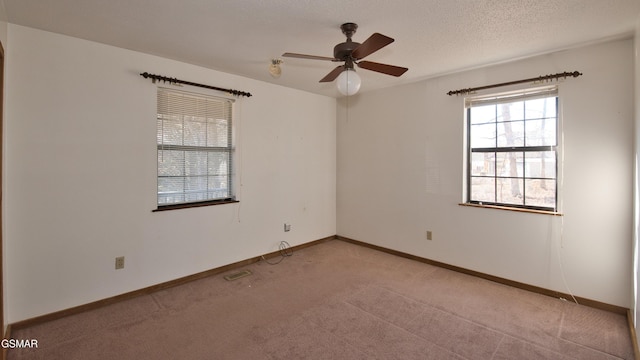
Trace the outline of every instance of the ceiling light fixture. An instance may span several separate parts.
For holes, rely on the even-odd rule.
[[[283,62],[283,60],[279,59],[272,59],[270,64],[269,67],[269,72],[271,76],[275,78],[279,78],[281,75],[282,71],[280,66]]]
[[[337,89],[340,93],[344,95],[349,96],[356,94],[359,90],[361,85],[361,79],[360,77],[353,68],[347,68],[339,74],[336,80]]]

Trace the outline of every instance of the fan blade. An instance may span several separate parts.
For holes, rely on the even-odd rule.
[[[360,45],[352,51],[352,57],[357,60],[365,57],[369,55],[394,42],[394,39],[378,33],[374,33]]]
[[[360,67],[364,69],[370,70],[381,73],[398,77],[405,73],[409,69],[407,68],[384,64],[368,61],[361,61],[356,64]]]
[[[292,53],[288,53],[288,52],[281,55],[284,57],[302,58],[305,59],[319,60],[338,61],[337,59],[329,57],[311,55]]]
[[[337,67],[328,74],[322,79],[318,82],[331,82],[337,78],[342,71],[344,71],[345,66],[343,65]]]

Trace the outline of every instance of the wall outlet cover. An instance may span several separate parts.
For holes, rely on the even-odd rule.
[[[124,256],[120,256],[115,258],[115,269],[122,269],[124,268],[124,264],[125,260]]]

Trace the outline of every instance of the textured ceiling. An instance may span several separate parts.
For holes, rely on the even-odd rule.
[[[285,58],[280,79],[271,78],[267,70],[271,58],[280,58],[285,51],[332,57],[333,45],[346,40],[339,27],[344,22],[356,22],[359,26],[353,41],[362,42],[375,31],[396,39],[394,43],[369,56],[366,60],[408,67],[409,71],[399,78],[384,75],[361,69],[357,70],[363,79],[362,92],[493,63],[540,54],[612,38],[631,36],[640,14],[640,0],[328,0],[217,0],[0,0],[6,21],[17,24],[143,52],[324,95],[337,96],[334,84],[317,82],[335,67],[335,63],[313,60]]]

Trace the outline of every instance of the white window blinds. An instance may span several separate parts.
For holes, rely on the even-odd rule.
[[[157,184],[158,206],[186,203],[226,200],[234,199],[232,184],[233,162],[232,129],[232,100],[158,87],[157,98],[157,139],[158,173]]]
[[[465,99],[465,106],[467,108],[480,106],[497,104],[512,103],[523,100],[531,100],[556,96],[558,95],[558,90],[557,86],[544,86],[546,87],[541,87],[502,93],[498,94],[485,95],[470,97]]]

